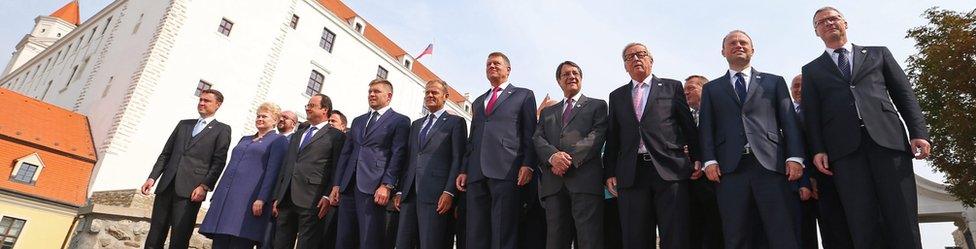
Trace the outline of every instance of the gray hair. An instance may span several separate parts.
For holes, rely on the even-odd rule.
[[[820,13],[826,11],[834,11],[838,13],[841,18],[845,17],[844,16],[842,12],[831,6],[825,6],[815,11],[813,18],[813,24],[816,29],[816,21],[817,23],[816,16]]]
[[[646,45],[643,44],[638,42],[631,42],[626,45],[622,51],[621,57],[622,55],[622,57],[626,56],[626,50],[632,47],[636,46],[640,46],[645,48],[645,50],[648,50]],[[649,51],[648,52],[649,54]]]

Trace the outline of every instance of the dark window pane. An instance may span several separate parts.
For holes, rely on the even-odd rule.
[[[299,19],[300,18],[296,15],[293,15],[291,20],[290,23],[290,27],[294,29],[297,28],[298,23]]]
[[[218,32],[225,35],[225,36],[229,36],[233,26],[233,23],[228,20],[225,18],[226,19],[222,19],[220,26],[218,28]]]
[[[382,66],[378,66],[377,74],[377,78],[386,79],[388,74],[388,71],[384,68]]]
[[[305,93],[310,96],[320,93],[323,83],[324,79],[324,75],[321,74],[314,70],[312,70]]]
[[[320,40],[320,47],[324,49],[328,52],[332,52],[332,48],[334,44],[335,37],[335,33],[324,27],[322,36]]]
[[[195,92],[195,96],[199,97],[203,90],[211,89],[212,85],[212,84],[202,80],[200,80],[197,87],[196,88]]]

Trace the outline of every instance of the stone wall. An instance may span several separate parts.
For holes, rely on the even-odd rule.
[[[79,220],[73,232],[69,248],[74,249],[129,249],[142,248],[149,230],[152,205],[154,196],[144,196],[133,189],[126,190],[94,192],[89,205],[82,207],[79,211]],[[210,249],[212,241],[194,231],[189,248],[200,249]],[[198,227],[205,214],[205,210],[201,210],[196,223]]]

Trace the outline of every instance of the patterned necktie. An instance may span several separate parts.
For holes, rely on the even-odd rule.
[[[569,98],[571,99],[567,99],[565,105],[566,107],[563,113],[562,120],[563,127],[564,126],[566,126],[570,120],[569,118],[572,113],[573,105],[573,99]]]
[[[299,149],[301,150],[302,149],[310,142],[312,136],[318,128],[315,126],[311,126],[305,134],[302,139],[301,142]]]
[[[844,48],[839,48],[833,51],[838,54],[838,58],[837,63],[839,69],[843,76],[846,81],[850,82],[852,77],[851,66],[848,60],[847,55],[848,51]]]
[[[745,85],[745,81],[741,72],[735,74],[735,89],[738,99],[739,97],[740,103],[744,103],[746,99],[747,95],[747,90]]]
[[[435,117],[433,113],[432,113],[428,115],[428,118],[426,123],[420,132],[420,144],[423,145],[426,143],[428,133],[434,121],[434,117]]]
[[[374,124],[377,120],[379,115],[377,111],[372,111],[371,114],[370,119],[368,120],[364,130],[364,134],[368,131],[370,126]]]
[[[199,119],[192,131],[192,136],[194,137],[200,133],[204,128],[206,125],[206,123],[204,119]]]
[[[639,121],[642,117],[643,108],[641,108],[642,98],[643,96],[641,88],[645,85],[643,82],[637,82],[637,83],[634,88],[633,97],[633,104],[635,112],[635,116],[636,116]]]
[[[499,92],[500,88],[498,87],[494,87],[491,93],[492,94],[490,99],[487,104],[486,109],[485,111],[486,115],[491,115],[492,112],[495,104],[497,100],[498,95],[497,93]]]

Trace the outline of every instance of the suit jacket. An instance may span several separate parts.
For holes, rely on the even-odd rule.
[[[852,81],[845,80],[837,66],[826,52],[816,59],[802,67],[803,86],[801,99],[805,122],[808,129],[807,136],[811,152],[815,154],[825,152],[833,159],[838,159],[855,151],[860,144],[860,125],[862,119],[869,136],[879,145],[891,149],[911,153],[907,137],[914,139],[928,139],[928,132],[916,98],[905,73],[886,47],[865,47],[853,45]],[[905,127],[901,120],[907,125],[908,136],[904,133]]]
[[[692,116],[684,95],[682,85],[678,80],[659,78],[652,76],[650,88],[642,118],[638,120],[635,114],[632,95],[633,84],[629,81],[609,94],[608,127],[605,152],[603,157],[606,177],[617,177],[617,185],[624,188],[633,185],[638,156],[639,141],[643,140],[648,152],[653,155],[651,161],[660,176],[668,181],[689,179],[693,170],[692,161],[700,161],[700,153],[697,126]],[[684,146],[689,146],[689,153],[685,155]]]
[[[169,137],[148,178],[156,180],[157,187],[155,193],[160,194],[171,184],[175,184],[175,194],[180,197],[189,198],[193,190],[198,186],[203,185],[208,189],[213,190],[225,165],[230,142],[231,127],[216,120],[210,122],[196,136],[192,135],[193,129],[199,119],[186,119],[179,122]]]
[[[361,192],[367,194],[373,194],[381,184],[396,185],[400,175],[400,170],[406,162],[407,141],[410,122],[409,118],[392,110],[388,109],[385,113],[378,118],[375,123],[370,125],[367,130],[366,124],[370,117],[370,113],[364,114],[355,118],[348,133],[340,158],[339,167],[337,171],[335,183],[339,187],[341,192],[346,192],[350,181],[355,175],[357,188]]]
[[[486,115],[485,108],[487,102],[491,96],[491,90],[484,93],[473,101],[473,116],[468,146],[461,172],[468,174],[468,181],[472,182],[487,178],[502,180],[510,180],[515,181],[520,167],[524,165],[534,169],[538,167],[535,153],[531,138],[534,133],[536,121],[536,105],[534,94],[531,90],[510,84],[499,92],[491,115]]]
[[[301,139],[310,126],[301,127],[294,133],[295,137],[289,140],[288,149],[284,157],[280,171],[278,175],[273,200],[283,200],[287,193],[296,206],[309,209],[315,208],[320,198],[328,194],[327,190],[332,186],[331,181],[345,138],[343,133],[329,125],[325,125],[322,129],[317,131],[310,139],[303,148],[300,148]]]
[[[759,163],[768,170],[784,174],[786,157],[804,157],[804,152],[802,135],[792,101],[789,96],[789,90],[783,77],[758,71],[752,69],[750,82],[748,86],[746,98],[743,102],[737,98],[728,73],[706,84],[702,92],[700,123],[703,157],[703,161],[717,160],[722,173],[730,173],[736,169],[742,156],[744,146],[748,143]]]
[[[403,176],[401,200],[405,201],[413,197],[410,190],[415,187],[418,200],[427,203],[436,203],[443,192],[448,192],[456,195],[457,191],[455,181],[462,162],[467,140],[467,125],[465,120],[461,117],[444,112],[430,128],[427,133],[427,138],[422,144],[419,138],[426,121],[426,117],[415,120],[411,126],[409,136],[409,157],[406,172]]]
[[[607,103],[602,100],[580,96],[579,100],[575,103],[570,115],[568,123],[564,126],[562,121],[565,109],[565,100],[557,104],[543,109],[533,137],[534,144],[542,167],[540,171],[541,179],[539,193],[540,199],[556,194],[565,186],[570,193],[587,193],[597,195],[603,195],[603,165],[600,155],[605,139],[607,124]],[[558,151],[564,151],[572,156],[572,167],[562,176],[558,176],[552,173],[549,158]]]

